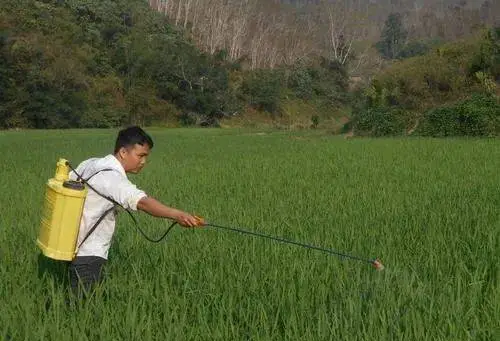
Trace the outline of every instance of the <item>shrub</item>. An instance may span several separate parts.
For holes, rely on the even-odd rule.
[[[453,105],[445,106],[430,110],[425,113],[416,133],[425,136],[443,137],[450,136],[491,136],[500,134],[500,102],[495,96],[486,94],[475,94],[470,98]]]
[[[282,78],[280,73],[272,70],[257,70],[249,75],[243,82],[242,91],[248,98],[251,106],[258,110],[266,111],[270,113],[275,113],[278,109],[282,84]]]
[[[297,97],[303,99],[307,100],[312,98],[313,94],[313,79],[311,75],[305,67],[299,67],[293,71],[290,77],[288,87],[292,89]]]
[[[370,108],[354,113],[353,118],[352,125],[357,135],[384,136],[388,136],[403,135],[408,124],[408,120],[409,114],[403,110],[399,109],[393,109],[381,107],[373,107],[375,108]]]

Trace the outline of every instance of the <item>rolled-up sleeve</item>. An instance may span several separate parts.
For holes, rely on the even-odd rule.
[[[147,196],[147,195],[144,191],[140,189],[127,178],[117,172],[105,172],[108,174],[101,173],[102,177],[99,182],[104,192],[103,194],[108,196],[125,208],[136,211],[139,200]]]

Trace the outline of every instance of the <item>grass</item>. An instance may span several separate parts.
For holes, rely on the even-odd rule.
[[[499,337],[500,303],[499,269],[500,251],[500,142],[496,139],[344,139],[320,133],[269,132],[261,134],[245,130],[154,130],[150,131],[156,143],[148,165],[141,174],[129,176],[133,182],[167,204],[204,216],[208,221],[287,238],[367,258],[379,257],[387,268],[377,273],[370,265],[264,239],[210,228],[191,230],[175,228],[163,243],[152,244],[142,238],[126,213],[120,214],[107,268],[107,278],[93,297],[76,309],[65,305],[67,284],[61,277],[65,265],[44,259],[35,245],[46,180],[53,176],[58,157],[66,157],[75,165],[88,157],[104,155],[112,150],[116,130],[0,132],[0,148],[5,152],[0,168],[0,210],[0,307],[0,339],[9,340],[449,340],[495,340]],[[142,213],[134,213],[144,230],[151,236],[160,236],[169,223]]]

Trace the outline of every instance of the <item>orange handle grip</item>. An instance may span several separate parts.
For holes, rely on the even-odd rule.
[[[205,225],[205,221],[203,217],[195,216],[194,216],[198,223],[197,226],[203,226]]]

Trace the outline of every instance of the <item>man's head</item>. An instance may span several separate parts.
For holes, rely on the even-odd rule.
[[[147,157],[154,145],[151,137],[139,127],[135,126],[131,126],[120,131],[118,134],[115,145],[114,154],[115,156],[122,165],[127,173],[138,173],[145,165]]]

